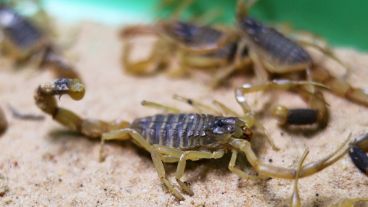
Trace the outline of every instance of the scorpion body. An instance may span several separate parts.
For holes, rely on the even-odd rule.
[[[257,50],[261,50],[259,54],[263,54],[268,53],[262,58],[267,58],[273,61],[277,62],[278,65],[295,65],[299,64],[304,66],[302,69],[305,69],[305,67],[311,65],[313,61],[310,55],[300,46],[273,28],[264,25],[258,21],[250,17],[246,17],[239,25],[241,29],[246,31],[246,34],[250,40],[250,44]]]
[[[101,144],[100,158],[102,158],[104,142],[110,140],[130,140],[150,153],[155,167],[163,185],[179,200],[184,200],[183,196],[167,178],[163,163],[178,163],[175,177],[181,191],[192,196],[193,192],[186,182],[182,181],[187,160],[195,161],[202,159],[219,159],[227,152],[231,152],[231,159],[228,167],[230,171],[245,179],[256,177],[246,173],[236,166],[238,153],[243,153],[253,168],[260,176],[279,178],[294,179],[296,175],[296,170],[267,164],[258,159],[251,146],[252,129],[254,125],[254,117],[250,114],[235,116],[190,113],[160,114],[136,119],[132,122],[123,121],[111,122],[81,118],[80,116],[69,110],[58,106],[57,101],[54,96],[60,96],[65,94],[76,100],[82,99],[85,93],[84,86],[79,80],[67,79],[60,79],[53,82],[42,84],[36,90],[35,99],[36,105],[43,111],[51,116],[57,122],[88,137],[101,138]],[[299,176],[303,177],[311,175],[331,165],[341,158],[348,150],[345,142],[334,152],[322,159],[305,165],[299,170]]]
[[[79,78],[78,74],[74,69],[69,62],[65,60],[57,50],[55,46],[44,32],[29,20],[19,14],[14,10],[4,5],[0,5],[0,27],[2,30],[4,35],[4,39],[2,43],[3,48],[8,56],[14,60],[16,64],[19,64],[34,60],[40,68],[45,68],[49,69],[55,73],[57,77],[74,78]]]
[[[0,6],[0,22],[4,32],[5,37],[9,38],[10,42],[14,44],[14,46],[24,50],[25,51],[30,50],[36,47],[44,40],[44,36],[39,29],[34,26],[30,21],[28,21],[13,10],[4,6]]]
[[[347,68],[335,55],[332,51],[311,42],[290,39],[275,29],[265,25],[249,16],[247,11],[256,1],[249,1],[247,6],[240,0],[238,0],[237,23],[241,33],[242,40],[249,49],[250,57],[254,65],[256,75],[261,83],[253,85],[246,84],[239,88],[237,93],[246,93],[264,90],[281,89],[286,89],[297,93],[309,104],[309,108],[303,108],[289,109],[284,106],[275,106],[272,113],[280,120],[280,124],[285,126],[292,125],[297,125],[316,124],[319,128],[327,126],[329,114],[325,100],[321,90],[314,87],[302,87],[296,88],[286,87],[278,87],[271,82],[281,77],[290,80],[301,80],[312,81],[324,84],[324,88],[339,96],[346,98],[353,102],[368,106],[368,94],[361,89],[353,87],[347,82],[332,75],[327,69],[316,63],[307,51],[302,45],[312,47],[318,50],[344,67]]]
[[[217,148],[220,144],[219,140],[212,137],[211,134],[212,129],[217,127],[220,131],[222,127],[230,123],[232,124],[239,125],[241,121],[237,118],[233,117],[224,117],[205,114],[192,114],[161,114],[137,119],[133,121],[130,127],[142,135],[151,144],[162,145],[176,148],[184,150],[203,148]],[[228,131],[234,130],[230,125]]]

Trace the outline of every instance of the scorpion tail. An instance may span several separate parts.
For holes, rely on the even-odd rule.
[[[313,72],[313,80],[324,84],[329,87],[330,90],[335,94],[339,96],[344,97],[353,102],[366,106],[368,106],[368,92],[363,89],[354,87],[344,80],[340,79],[337,78],[324,69],[318,69],[314,71]]]
[[[127,127],[129,123],[125,121],[115,122],[109,122],[91,119],[85,119],[78,115],[72,111],[58,106],[55,96],[69,95],[73,100],[78,100],[82,99],[85,93],[85,88],[83,84],[77,79],[59,79],[50,83],[42,84],[37,88],[35,96],[34,96],[36,104],[42,111],[50,115],[56,121],[70,129],[90,137],[101,137],[103,133],[115,129],[119,128],[119,129]]]
[[[55,74],[57,78],[67,78],[80,79],[80,76],[73,66],[58,53],[52,46],[48,46],[45,50],[39,67],[43,67],[49,69]]]

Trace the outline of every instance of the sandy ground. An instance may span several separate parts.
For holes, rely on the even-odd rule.
[[[222,159],[190,163],[185,177],[192,185],[195,196],[187,196],[185,201],[178,202],[162,188],[149,155],[129,142],[107,144],[106,149],[108,156],[104,163],[98,162],[99,142],[71,133],[48,117],[43,121],[26,121],[13,118],[5,105],[9,104],[23,112],[41,114],[33,100],[34,89],[40,84],[53,78],[49,72],[38,73],[32,68],[17,71],[10,68],[8,64],[3,64],[0,75],[0,104],[4,109],[9,121],[9,128],[5,135],[0,138],[0,192],[0,206],[287,206],[292,189],[292,181],[277,179],[265,181],[242,180],[227,170],[228,155]],[[132,120],[137,117],[154,114],[158,111],[140,106],[142,99],[158,101],[189,110],[187,106],[171,99],[173,94],[179,94],[209,102],[215,98],[240,111],[234,100],[232,89],[223,89],[213,92],[206,87],[202,80],[173,80],[164,75],[148,78],[134,78],[123,73],[119,64],[121,45],[117,38],[116,29],[94,24],[83,24],[74,46],[69,51],[77,56],[76,64],[86,84],[87,90],[85,98],[79,102],[74,102],[67,97],[61,97],[60,105],[71,108],[85,117],[101,118],[106,120],[119,119]],[[289,133],[280,129],[274,119],[266,119],[262,122],[282,150],[274,152],[267,143],[262,147],[259,156],[264,160],[273,164],[293,168],[306,147],[311,151],[306,162],[319,159],[333,151],[351,133],[356,136],[365,132],[368,121],[368,109],[327,93],[326,98],[332,111],[331,120],[328,127],[323,131],[307,137],[300,133]],[[304,206],[327,206],[345,198],[368,197],[368,178],[359,172],[352,164],[349,157],[345,156],[334,165],[317,174],[300,180],[301,195]],[[349,81],[360,87],[368,87],[366,80],[368,76],[368,55],[342,49],[337,51],[341,58],[353,67]],[[278,101],[294,106],[302,106],[303,102],[298,98],[290,94],[282,94]],[[171,177],[174,173],[175,165],[168,165],[167,169]],[[251,95],[251,100],[260,97]],[[142,44],[141,51],[147,48]],[[258,105],[254,108],[261,109]]]

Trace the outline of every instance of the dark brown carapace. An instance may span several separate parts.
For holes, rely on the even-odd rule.
[[[57,50],[55,46],[47,35],[36,25],[26,18],[17,13],[14,9],[13,9],[2,4],[0,6],[0,27],[4,35],[4,39],[2,43],[2,48],[9,57],[13,59],[16,64],[19,64],[32,61],[36,62],[40,68],[45,68],[49,69],[55,73],[58,78],[79,78],[78,74],[74,69],[72,65],[65,60]]]

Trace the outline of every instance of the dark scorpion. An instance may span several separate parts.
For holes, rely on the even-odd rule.
[[[27,19],[19,14],[13,9],[4,4],[0,4],[0,27],[5,38],[2,41],[2,48],[7,56],[14,60],[17,65],[29,62],[35,63],[40,68],[45,68],[51,70],[59,78],[81,78],[70,63],[66,61],[57,48],[46,34],[47,33],[43,31],[29,19]]]

